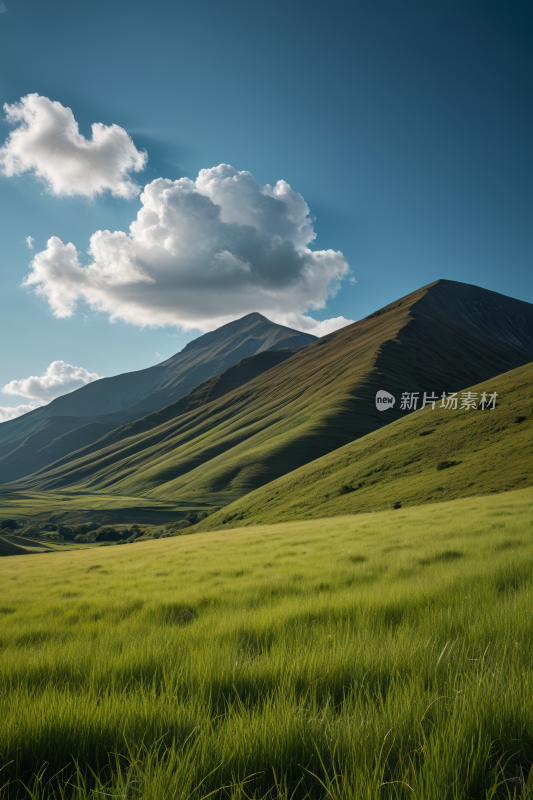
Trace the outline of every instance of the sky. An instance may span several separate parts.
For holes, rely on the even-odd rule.
[[[99,377],[140,369],[164,361],[201,333],[256,310],[281,323],[322,336],[438,278],[456,279],[533,303],[532,175],[533,171],[533,7],[529,1],[397,0],[335,2],[198,0],[91,0],[3,0],[0,4],[0,362],[0,421],[10,419]]]

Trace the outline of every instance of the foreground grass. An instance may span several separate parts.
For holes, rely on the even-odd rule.
[[[428,800],[507,797],[522,788],[522,797],[533,797],[529,772],[533,757],[533,670],[531,635],[533,528],[533,489],[394,511],[184,536],[136,545],[1,559],[0,710],[1,797],[140,798],[155,800],[212,796],[238,798],[421,798]]]

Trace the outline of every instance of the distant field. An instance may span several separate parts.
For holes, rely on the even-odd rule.
[[[516,787],[525,799],[533,797],[533,704],[533,652],[531,631],[533,544],[533,488],[503,494],[376,513],[205,533],[117,547],[0,559],[0,739],[2,798],[138,798],[168,800],[204,797],[339,800],[393,798],[435,800],[512,797]]]
[[[191,504],[159,501],[143,497],[113,496],[101,493],[58,491],[47,492],[7,490],[0,485],[0,517],[33,520],[53,519],[57,522],[70,523],[84,522],[90,519],[100,521],[105,518],[105,524],[146,524],[163,525],[184,517],[187,511],[208,508],[204,503]]]

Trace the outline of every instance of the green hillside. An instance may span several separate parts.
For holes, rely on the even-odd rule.
[[[98,798],[137,800],[400,800],[527,800],[533,796],[533,662],[531,656],[533,488],[502,494],[384,512],[204,533],[134,545],[0,559],[0,686],[2,799],[11,800],[94,800]]]
[[[187,411],[186,399],[136,423],[131,430],[142,429],[124,440],[120,431],[106,438],[115,440],[99,451],[81,450],[45,470],[18,481],[12,488],[51,491],[88,492],[142,497],[167,502],[223,506],[405,415],[398,407],[384,413],[377,410],[374,400],[377,389],[386,389],[399,398],[403,391],[457,391],[533,359],[533,306],[475,287],[451,281],[437,281],[361,320],[296,351],[289,359],[225,395]]]
[[[480,399],[482,391],[499,393],[495,410],[458,409],[426,408],[409,414],[387,426],[341,448],[259,489],[213,515],[196,527],[201,530],[216,529],[225,523],[235,526],[324,517],[390,508],[399,503],[403,507],[474,495],[484,495],[533,485],[533,362],[470,388]]]

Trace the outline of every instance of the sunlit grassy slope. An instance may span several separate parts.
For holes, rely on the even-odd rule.
[[[51,778],[56,791],[70,779],[65,796],[74,800],[100,796],[169,800],[213,796],[239,798],[421,798],[428,800],[496,798],[496,787],[523,788],[522,797],[532,798],[531,779],[522,787],[533,760],[533,666],[531,636],[533,529],[533,488],[500,495],[378,513],[200,534],[122,547],[1,559],[0,696],[0,743],[5,797],[45,798],[34,775],[45,765],[41,785]]]
[[[70,490],[145,497],[174,502],[207,502],[217,506],[224,505],[402,416],[397,406],[385,415],[375,409],[375,392],[383,387],[399,397],[402,391],[457,391],[533,359],[533,307],[529,304],[468,285],[449,281],[436,281],[369,316],[295,352],[288,360],[219,398],[188,411],[179,403],[165,409],[163,423],[158,413],[138,424],[142,431],[93,452],[81,450],[44,470],[21,480],[17,486],[37,490]]]
[[[242,525],[274,522],[283,520],[325,517],[334,515],[391,508],[394,504],[415,505],[460,497],[500,492],[533,484],[533,362],[470,389],[480,398],[483,391],[499,393],[495,410],[447,409],[426,407],[331,453],[259,489],[211,516],[197,527],[201,530],[215,529],[223,524]]]

